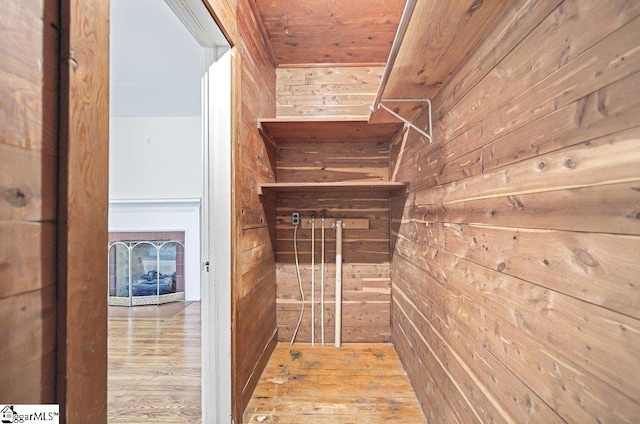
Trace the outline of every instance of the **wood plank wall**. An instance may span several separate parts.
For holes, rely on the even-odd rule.
[[[389,195],[385,192],[326,191],[328,192],[299,193],[283,192],[278,194],[276,223],[278,331],[280,341],[291,341],[302,305],[294,258],[292,212],[301,212],[305,228],[298,231],[297,238],[306,311],[306,315],[296,340],[300,342],[310,342],[311,244],[311,230],[306,227],[313,211],[318,218],[324,210],[328,219],[364,219],[369,221],[364,229],[345,228],[343,232],[344,291],[343,296],[343,342],[377,342],[388,341],[390,336],[389,227]],[[388,181],[389,158],[388,141],[334,142],[318,140],[314,142],[290,142],[278,144],[276,168],[278,182],[310,182]],[[334,342],[335,276],[335,230],[327,230],[325,243],[327,267],[325,328],[326,342]],[[321,230],[318,223],[315,248],[316,281],[320,282],[321,241]],[[316,341],[320,341],[320,317],[316,315],[317,331]],[[316,287],[316,299],[320,299],[320,283]],[[317,309],[319,315],[320,307],[318,302]]]
[[[235,422],[242,422],[242,415],[255,387],[276,343],[276,304],[275,255],[272,240],[273,224],[275,220],[275,198],[265,197],[261,199],[257,192],[257,182],[274,181],[275,149],[263,142],[257,127],[258,119],[275,117],[275,70],[249,0],[238,0],[237,17],[239,38],[237,45],[240,58],[235,63],[236,76],[235,83],[238,90],[234,99],[238,109],[237,136],[237,148],[234,163],[236,197],[237,201],[234,216],[240,217],[232,235],[238,240],[234,255],[234,263],[237,267],[232,285],[233,309],[234,404],[233,408]]]
[[[637,95],[640,84],[640,2],[632,1],[591,2],[575,0],[548,2],[517,0],[495,28],[434,96],[434,145],[411,135],[403,150],[395,144],[392,165],[398,164],[398,180],[411,182],[409,195],[392,198],[392,338],[430,422],[636,422],[640,414],[640,284],[640,102]]]
[[[374,102],[378,86],[382,75],[383,67],[292,67],[276,69],[276,97],[277,117],[292,116],[306,116],[361,117],[368,118],[370,114],[370,107]]]
[[[56,402],[55,376],[56,372],[56,228],[58,125],[58,92],[57,88],[59,28],[60,23],[58,2],[33,1],[23,2],[0,2],[2,40],[0,44],[0,154],[0,332],[0,397],[3,403],[19,403],[32,404]]]
[[[368,228],[358,229],[346,227],[343,231],[343,319],[342,342],[386,342],[390,340],[389,222],[389,193],[371,192],[339,192],[279,193],[277,206],[277,272],[278,341],[290,341],[299,318],[302,305],[295,263],[293,238],[295,229],[291,224],[291,214],[296,211],[301,213],[304,228],[297,231],[297,245],[303,289],[305,296],[305,310],[302,323],[296,338],[297,342],[311,342],[311,230],[308,224],[313,211],[317,217],[325,210],[327,219],[363,219],[368,221]],[[325,232],[325,259],[326,263],[325,298],[325,341],[333,344],[335,323],[335,231],[327,224]],[[320,295],[321,291],[321,224],[316,221],[315,240],[315,303],[316,343],[321,341]]]
[[[254,0],[206,0],[206,4],[216,18],[219,25],[234,48],[232,84],[233,106],[232,124],[233,138],[232,247],[232,420],[241,424],[244,410],[276,343],[275,268],[275,253],[274,249],[275,231],[275,197],[265,196],[261,199],[257,191],[258,182],[275,181],[275,148],[265,145],[257,129],[258,119],[275,117],[275,67],[256,20]]]

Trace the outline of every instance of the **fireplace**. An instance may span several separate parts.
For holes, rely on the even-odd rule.
[[[108,249],[109,271],[108,277],[109,295],[109,305],[122,306],[130,306],[156,304],[185,300],[185,232],[175,232],[110,232]]]

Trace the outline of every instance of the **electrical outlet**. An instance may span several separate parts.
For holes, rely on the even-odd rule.
[[[300,213],[298,212],[293,212],[292,215],[292,225],[295,226],[299,226],[300,224]]]

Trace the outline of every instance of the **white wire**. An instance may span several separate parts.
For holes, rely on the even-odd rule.
[[[314,346],[315,344],[315,218],[311,220],[311,228],[312,232],[311,239],[311,298],[311,345]]]
[[[325,307],[324,303],[325,295],[324,291],[325,287],[325,225],[325,221],[324,217],[321,221],[322,226],[321,247],[321,310],[321,345],[324,346],[325,344],[325,336],[324,315],[324,311]]]
[[[304,312],[304,302],[305,300],[302,285],[302,279],[301,279],[297,247],[297,232],[298,226],[294,226],[294,237],[293,237],[295,261],[300,293],[302,301],[301,304],[302,305],[300,314],[299,319],[291,340],[290,345],[293,345],[294,342],[302,321]]]

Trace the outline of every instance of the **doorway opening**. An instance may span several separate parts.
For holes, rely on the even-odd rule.
[[[205,421],[225,422],[231,411],[230,376],[217,370],[230,369],[231,359],[224,354],[230,347],[230,279],[224,268],[230,269],[230,233],[219,230],[230,218],[223,206],[231,207],[230,188],[231,51],[229,44],[201,0],[111,0],[110,87],[109,233],[112,238],[133,252],[139,246],[179,246],[170,259],[158,256],[156,270],[152,259],[131,265],[131,257],[117,276],[127,281],[117,286],[117,278],[104,279],[132,299],[138,295],[146,297],[128,301],[126,306],[109,306],[109,331],[108,416],[110,422],[165,416],[174,422],[191,422],[200,417]],[[122,234],[132,235],[132,240],[122,240]],[[176,234],[183,234],[181,241],[171,239]],[[140,240],[152,233],[154,240]],[[212,239],[216,241],[215,249],[208,246]],[[181,295],[173,293],[174,282]]]

